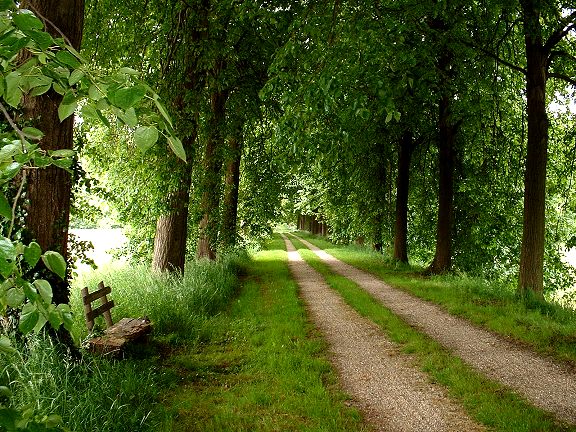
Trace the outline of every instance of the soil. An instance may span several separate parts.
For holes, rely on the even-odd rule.
[[[407,293],[391,287],[373,275],[342,262],[308,242],[299,238],[303,243],[320,257],[334,272],[355,282],[385,306],[412,326],[433,338],[465,362],[486,376],[501,383],[538,407],[552,414],[561,421],[576,424],[576,372],[567,366],[541,356],[528,349],[518,345],[488,331],[477,327],[465,320],[451,315],[438,306],[417,298]]]
[[[397,346],[389,340],[377,326],[354,311],[328,286],[321,275],[304,262],[289,240],[284,236],[288,253],[290,269],[301,290],[301,295],[306,303],[311,319],[328,342],[332,361],[338,371],[342,387],[354,400],[370,424],[380,431],[466,431],[473,432],[485,429],[470,419],[461,406],[449,398],[443,388],[430,382],[427,376],[416,367],[410,357],[399,353]]]

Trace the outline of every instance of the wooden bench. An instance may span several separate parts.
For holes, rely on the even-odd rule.
[[[107,295],[111,293],[111,287],[105,287],[103,282],[100,282],[96,291],[89,293],[87,286],[81,290],[83,300],[86,323],[89,331],[93,330],[96,317],[103,315],[106,322],[107,328],[101,336],[94,337],[88,341],[88,350],[94,353],[105,354],[120,354],[127,343],[143,339],[150,333],[152,328],[150,320],[146,317],[136,319],[130,318],[124,318],[114,325],[110,312],[114,305],[113,300],[108,300]],[[101,305],[93,309],[92,303],[99,299]]]

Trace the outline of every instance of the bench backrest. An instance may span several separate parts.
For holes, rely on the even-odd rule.
[[[105,319],[108,328],[112,326],[113,322],[111,316],[110,311],[114,305],[113,301],[107,299],[107,294],[111,293],[111,287],[105,287],[102,281],[98,284],[98,289],[90,294],[87,286],[81,290],[83,300],[85,317],[89,332],[94,328],[94,321],[96,317],[103,315]],[[98,308],[92,308],[92,302],[93,302],[99,299],[101,304]]]

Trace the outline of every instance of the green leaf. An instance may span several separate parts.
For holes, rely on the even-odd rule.
[[[396,121],[400,121],[401,115],[402,114],[398,111],[397,110],[394,114],[394,118]]]
[[[77,69],[81,64],[77,58],[67,50],[62,50],[57,52],[55,58],[60,62],[74,69]]]
[[[1,177],[5,179],[11,179],[15,177],[18,173],[20,170],[22,166],[22,164],[17,162],[13,162],[8,165],[8,166],[4,167],[2,171],[0,171],[1,173]]]
[[[19,29],[23,31],[36,30],[40,30],[44,28],[42,21],[35,16],[31,11],[24,9],[20,9],[17,14],[13,15],[13,20],[16,25]]]
[[[39,316],[35,326],[34,325],[33,332],[37,333],[41,331],[44,326],[47,322],[47,317],[45,317],[39,310]]]
[[[4,386],[0,386],[0,399],[2,398],[6,399],[11,397],[12,395],[12,393],[8,387]]]
[[[98,100],[96,104],[96,109],[102,111],[104,111],[110,108],[110,106],[107,101],[105,98]]]
[[[96,109],[96,112],[100,120],[106,127],[110,127],[110,124],[106,116],[104,116],[100,109]]]
[[[48,316],[48,320],[50,324],[54,329],[58,329],[63,322],[62,314],[58,311],[58,310],[54,309],[49,312]]]
[[[6,258],[0,257],[0,274],[5,278],[9,277],[16,268],[16,264],[15,262],[11,260],[7,260]]]
[[[13,219],[12,218],[12,209],[8,201],[5,196],[1,191],[0,194],[0,215],[9,220]]]
[[[134,144],[138,147],[140,151],[144,152],[146,151],[157,142],[159,136],[158,131],[154,126],[143,126],[135,130],[134,136]]]
[[[16,257],[16,250],[14,244],[7,238],[2,236],[1,238],[0,236],[0,257],[1,257],[8,260],[15,261]]]
[[[18,308],[22,306],[26,297],[25,297],[23,289],[18,287],[12,287],[7,291],[6,296],[6,304],[12,308]]]
[[[11,346],[10,340],[6,336],[2,335],[0,335],[0,352],[2,352],[6,354],[11,354],[16,352],[16,349]]]
[[[74,157],[76,153],[74,150],[70,149],[58,149],[60,150],[49,151],[49,155],[52,157],[58,157],[69,158]]]
[[[385,118],[385,123],[387,124],[392,120],[393,116],[393,112],[389,112],[387,115],[386,120]]]
[[[62,423],[62,417],[56,414],[52,414],[48,416],[47,416],[45,420],[43,422],[46,428],[50,429],[55,428]]]
[[[178,157],[185,162],[186,162],[186,153],[184,149],[181,140],[178,138],[173,136],[169,136],[167,140],[169,145],[172,150],[176,155]]]
[[[66,94],[66,88],[59,83],[55,81],[56,82],[53,82],[52,88],[53,88],[55,92],[63,96]]]
[[[81,117],[85,119],[99,120],[99,117],[95,107],[92,103],[87,103],[82,107],[81,112]]]
[[[23,127],[22,131],[26,137],[36,140],[40,140],[43,138],[44,134],[42,131],[36,128],[32,127]]]
[[[103,85],[98,86],[93,84],[89,88],[88,92],[89,98],[95,101],[97,101],[105,97],[105,93],[107,89],[107,86],[103,86]]]
[[[38,292],[43,300],[48,304],[52,302],[53,294],[52,288],[49,282],[45,280],[41,279],[37,279],[39,280],[34,281],[34,285],[37,289]]]
[[[25,247],[23,255],[26,262],[30,267],[35,267],[39,260],[42,254],[41,248],[39,244],[35,242],[30,242],[29,246]]]
[[[49,84],[35,87],[30,93],[31,96],[39,96],[49,91],[52,85],[52,83]]]
[[[1,11],[5,11],[10,9],[14,9],[16,7],[14,1],[12,0],[0,0],[0,9]]]
[[[5,101],[11,106],[15,108],[19,106],[23,93],[19,86],[21,76],[19,72],[14,71],[5,76],[6,88]]]
[[[50,47],[55,45],[55,41],[50,34],[43,31],[35,30],[26,31],[26,35],[33,39],[40,47],[43,50],[48,50]],[[43,55],[45,58],[45,53],[41,53],[38,58],[41,63],[46,64],[46,62],[41,56]]]
[[[59,304],[56,308],[61,314],[64,326],[67,330],[72,330],[74,323],[73,316],[69,305],[65,304]]]
[[[13,156],[14,156],[18,153],[21,152],[21,145],[20,141],[13,141],[13,144],[10,144],[6,145],[0,149],[0,162],[2,162],[6,160],[11,160]]]
[[[155,95],[154,99],[153,99],[156,106],[159,111],[163,117],[172,128],[173,126],[172,121],[166,109],[163,105],[159,100],[157,95]]]
[[[69,85],[73,86],[74,85],[78,83],[85,75],[83,71],[78,69],[75,69],[71,74],[68,80]]]
[[[136,76],[140,74],[140,72],[128,67],[122,67],[119,71],[119,72],[127,75],[131,75]]]
[[[35,304],[33,303],[27,303],[23,308],[20,316],[19,325],[19,330],[24,334],[31,332],[36,326],[40,319],[40,315]]]
[[[60,159],[54,159],[52,162],[53,165],[63,169],[69,172],[71,172],[71,170],[70,169],[73,163],[72,159],[67,158],[64,158]]]
[[[59,276],[61,279],[65,279],[66,269],[66,263],[62,255],[57,252],[53,251],[46,251],[42,256],[42,260],[48,269]]]
[[[138,124],[138,120],[135,109],[132,107],[128,109],[122,114],[119,114],[119,116],[126,125],[130,127],[134,127]]]
[[[64,95],[64,97],[58,109],[58,113],[60,121],[63,121],[74,113],[77,107],[77,103],[75,95],[71,92],[69,92]]]
[[[29,300],[34,301],[38,298],[38,294],[36,288],[30,283],[26,281],[25,280],[22,284],[23,289],[26,296]]]
[[[127,88],[122,88],[108,95],[110,102],[114,105],[125,110],[135,105],[145,96],[146,92],[146,86],[140,84]]]

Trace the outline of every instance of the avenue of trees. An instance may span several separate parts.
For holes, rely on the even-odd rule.
[[[183,272],[186,257],[213,258],[269,232],[275,222],[309,219],[338,242],[362,241],[406,264],[410,259],[426,263],[428,275],[455,270],[515,282],[522,295],[573,284],[571,272],[561,262],[563,248],[576,244],[574,225],[573,167],[576,148],[573,107],[576,88],[576,11],[570,1],[540,0],[319,1],[110,0],[2,0],[3,122],[0,209],[3,218],[0,261],[2,306],[15,308],[37,297],[61,306],[68,302],[68,285],[60,261],[70,259],[68,233],[71,218],[98,220],[99,214],[88,202],[96,194],[116,208],[119,221],[129,228],[132,252],[159,271]],[[67,319],[65,306],[51,318],[46,305],[33,309],[26,331],[49,321],[56,327]]]

